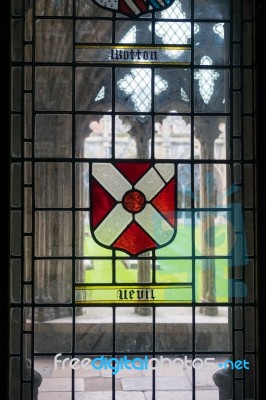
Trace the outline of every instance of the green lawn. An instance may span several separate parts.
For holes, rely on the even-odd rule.
[[[159,267],[156,271],[156,283],[169,283],[192,282],[192,241],[191,226],[180,225],[178,229],[177,235],[174,241],[167,246],[156,251],[157,256],[163,259],[158,260]],[[112,252],[96,244],[90,235],[86,235],[84,246],[84,255],[90,257],[96,256],[101,257],[110,257],[110,259],[104,260],[93,260],[94,269],[86,271],[86,283],[112,283],[112,262],[111,258]],[[227,301],[228,279],[228,262],[224,259],[217,259],[209,266],[215,269],[216,301]],[[201,240],[202,234],[199,226],[196,226],[195,235],[195,282],[196,300],[199,301],[201,297],[202,275],[202,260],[197,258],[201,255]],[[116,275],[116,281],[119,283],[137,283],[137,270],[133,269],[127,269],[121,259],[116,261],[115,267]],[[227,256],[226,225],[215,227],[215,256]],[[118,250],[117,256],[127,259],[128,255]],[[180,259],[170,260],[166,257],[190,257],[190,259]],[[191,300],[191,293],[183,299],[187,301]],[[88,233],[88,227],[86,227]]]

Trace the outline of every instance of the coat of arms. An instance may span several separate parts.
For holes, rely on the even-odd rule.
[[[148,13],[152,11],[161,11],[169,7],[173,4],[175,0],[93,0],[95,4],[109,10],[117,12],[125,15],[130,17],[139,16]]]
[[[92,163],[90,178],[91,208],[91,231],[96,242],[105,247],[124,251],[131,255],[137,255],[146,251],[165,246],[174,239],[176,231],[176,180],[175,165],[171,163],[131,162],[100,163]]]

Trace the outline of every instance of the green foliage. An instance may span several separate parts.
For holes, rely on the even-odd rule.
[[[200,302],[202,283],[202,260],[201,258],[202,234],[200,226],[196,226],[195,235],[192,235],[192,231],[191,226],[187,225],[179,226],[175,240],[167,246],[156,251],[157,259],[156,278],[156,283],[179,283],[183,282],[188,283],[193,281],[192,237],[195,236],[195,292],[196,300]],[[120,251],[115,254],[122,259],[116,259],[114,267],[112,264],[112,251],[98,245],[88,233],[84,242],[84,255],[89,257],[99,257],[101,258],[93,261],[93,269],[86,271],[86,282],[91,283],[111,283],[113,270],[115,271],[117,283],[137,283],[137,269],[130,269],[125,266],[123,259],[128,259],[128,255]],[[227,302],[228,280],[228,260],[217,258],[211,261],[210,268],[215,268],[215,277],[216,301],[223,302]],[[227,230],[225,224],[214,228],[214,234],[215,239],[214,254],[218,257],[227,255]],[[169,259],[169,257],[180,257],[177,259]],[[185,299],[184,300],[188,301],[192,299]]]

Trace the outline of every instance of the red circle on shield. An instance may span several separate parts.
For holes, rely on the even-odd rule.
[[[131,190],[124,195],[122,202],[123,205],[126,210],[132,213],[137,213],[141,211],[142,211],[145,206],[146,201],[145,197],[143,193],[137,190]]]

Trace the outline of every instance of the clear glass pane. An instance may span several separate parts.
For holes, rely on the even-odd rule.
[[[117,159],[150,158],[151,156],[151,134],[150,130],[151,126],[151,117],[143,115],[138,116],[132,115],[124,115],[122,116],[116,116],[115,123],[115,156]]]
[[[234,234],[233,227],[233,222],[231,213],[224,211],[220,212],[207,211],[209,212],[199,212],[198,218],[197,220],[195,236],[196,236],[196,254],[204,256],[226,256],[230,254],[232,247],[229,242],[230,235]]]
[[[205,112],[209,113],[222,112],[229,112],[229,71],[220,69],[219,70],[211,69],[207,69],[199,69],[194,71],[194,86],[195,84],[194,102],[195,112]],[[208,56],[203,56],[200,61],[200,65],[213,65],[213,60]]]
[[[228,260],[218,259],[204,259],[196,261],[196,301],[203,303],[206,302],[210,303],[223,302],[225,303],[230,301],[230,297],[228,297],[232,295],[232,284],[229,280],[229,264]],[[214,313],[217,311],[213,311]]]
[[[13,308],[12,310],[11,308],[11,312],[10,337],[10,348],[11,354],[15,354],[20,352],[20,337],[21,337],[20,333],[21,327],[21,309],[17,308]]]
[[[122,260],[117,260],[115,265],[116,277],[116,282],[121,283],[126,283],[130,282],[134,283],[138,281],[138,270],[139,266],[138,261],[137,259],[120,259]],[[148,264],[150,264],[149,266],[146,266],[151,274],[151,263],[148,259]]]
[[[238,398],[243,398],[244,394],[243,393],[243,382],[241,381],[236,381],[235,384],[235,394],[237,397]]]
[[[9,386],[9,399],[12,400],[19,400],[21,399],[20,392],[20,385],[21,385],[20,381],[21,377],[20,364],[20,357],[10,357],[9,361],[10,375],[10,379],[12,383],[13,384]]]
[[[28,304],[32,302],[32,286],[30,285],[24,285],[23,290],[23,302],[26,304]]]
[[[236,68],[233,71],[233,88],[236,89],[240,89],[241,87],[241,74],[240,69]]]
[[[30,398],[31,394],[31,384],[27,383],[23,384],[23,399],[25,399]]]
[[[17,256],[21,255],[21,212],[19,211],[12,211],[11,214],[11,231],[10,235],[11,249],[10,248],[12,256]]]
[[[25,61],[27,62],[31,62],[32,60],[32,45],[27,44],[26,46],[25,44]]]
[[[70,366],[69,359],[63,364],[64,357],[57,357],[55,360],[54,357],[44,357],[38,356],[34,358],[34,370],[41,374],[41,375],[45,380],[45,384],[40,385],[40,389],[39,397],[43,397],[47,395],[47,391],[50,392],[49,387],[49,383],[52,383],[52,379],[46,381],[46,379],[53,378],[55,383],[60,383],[60,381],[66,385],[64,390],[68,390],[68,382],[71,377],[71,372],[72,370]],[[65,398],[70,400],[67,393],[63,393],[64,397]],[[54,396],[60,396],[60,393],[54,393]],[[57,391],[56,387],[54,387],[54,390]],[[62,382],[60,378],[63,378]],[[70,388],[71,391],[71,385]]]
[[[70,163],[43,163],[35,163],[35,201],[36,207],[43,208],[66,208],[72,206],[72,192],[71,188],[72,182],[72,167]]]
[[[12,88],[11,93],[11,103],[12,111],[21,111],[21,85],[22,75],[21,68],[19,67],[13,67],[11,73],[12,78],[11,81]]]
[[[89,165],[86,163],[76,163],[75,168],[75,182],[76,186],[75,195],[75,204],[77,208],[85,208],[89,207]]]
[[[255,393],[256,387],[255,388],[256,382],[256,377],[255,370],[256,372],[255,365],[255,356],[251,354],[246,354],[245,360],[246,359],[250,366],[250,370],[244,371],[246,372],[245,377],[244,388],[245,386],[245,392],[244,396],[247,398],[253,398],[255,397]]]
[[[35,80],[36,84],[35,89],[35,104],[36,110],[41,111],[71,111],[72,107],[72,71],[71,67],[48,66],[46,67],[36,67],[35,72]],[[60,96],[57,94],[60,93]]]
[[[12,171],[11,175],[12,185],[11,196],[12,200],[11,203],[13,207],[20,207],[21,205],[21,164],[19,163],[14,163],[12,166]]]
[[[155,70],[154,95],[154,103],[155,111],[160,112],[176,112],[181,113],[190,111],[191,87],[191,72],[187,69],[169,69],[161,68]]]
[[[176,260],[172,259],[161,259],[156,262],[156,282],[160,283],[188,283],[192,282],[192,264],[190,260],[186,260],[180,259]],[[183,301],[188,300],[184,298]]]
[[[14,157],[20,157],[21,153],[21,116],[19,115],[13,115],[11,119],[11,134],[12,132],[11,141],[11,155]]]
[[[252,0],[244,0],[243,5],[243,14],[244,18],[251,19],[253,15],[253,4]]]
[[[155,22],[156,43],[183,45],[190,43],[191,35],[191,22]],[[169,18],[171,14],[170,15],[170,11],[169,7],[167,10],[163,11]]]
[[[254,152],[254,132],[252,122],[253,122],[251,117],[245,116],[247,117],[244,117],[243,127],[244,139],[244,157],[246,160],[250,160],[253,158]]]
[[[241,158],[241,140],[239,139],[234,139],[233,142],[233,156],[234,160],[240,160]]]
[[[194,136],[194,157],[201,159],[225,159],[229,157],[230,151],[229,134],[230,136],[230,121],[229,117],[216,116],[208,116],[200,117],[196,116],[194,120],[195,125]],[[222,180],[226,179],[225,170],[221,175],[223,176]],[[221,173],[224,169],[221,165],[216,169],[221,169]],[[215,172],[216,168],[215,166],[214,170]]]
[[[32,156],[32,143],[28,142],[25,142],[24,145],[24,154],[25,158],[31,158]]]
[[[223,363],[227,360],[228,356],[227,354],[208,354],[196,354],[195,360],[197,359],[197,362],[195,361],[195,375],[196,397],[195,395],[196,400],[204,400],[209,398],[212,400],[219,400],[219,388],[215,384],[213,377],[216,372],[222,370],[219,366],[220,363]]]
[[[234,317],[235,329],[242,329],[243,325],[243,315],[242,308],[240,307],[235,307],[234,312]]]
[[[73,46],[72,42],[73,36],[72,30],[73,22],[69,20],[51,19],[39,19],[36,24],[36,38],[35,57],[37,62],[72,62],[72,52]],[[61,43],[64,43],[64,46],[61,46]]]
[[[89,355],[89,357],[79,356],[80,364],[78,364],[79,369],[75,371],[75,397],[81,399],[85,398],[90,398],[94,399],[98,394],[99,390],[102,396],[106,399],[111,399],[112,395],[112,378],[115,373],[116,368],[112,366],[112,362],[111,357],[107,356],[99,355]],[[81,393],[82,389],[81,385],[77,384],[81,377],[84,382],[84,393]],[[106,369],[102,366],[107,364],[111,366]],[[85,368],[81,367],[82,362]]]
[[[31,233],[32,231],[32,189],[30,188],[25,188],[24,191],[24,204],[25,202],[24,209],[25,214],[24,219],[24,232],[27,233]]]
[[[83,16],[92,17],[90,16],[99,17],[112,17],[112,12],[102,9],[104,8],[99,7],[94,3],[92,1],[76,0],[76,12],[78,16]]]
[[[32,271],[32,239],[30,236],[26,236],[24,239],[24,280],[27,281],[31,281]]]
[[[136,43],[145,44],[151,43],[151,38],[152,36],[150,28],[150,22],[139,21],[117,21],[116,26],[115,35],[117,43],[126,43],[131,44]]]
[[[72,151],[72,118],[70,115],[58,114],[39,114],[36,115],[35,128],[35,156],[38,157],[52,158],[53,157],[59,158],[60,157],[71,157]]]
[[[36,15],[55,16],[68,16],[72,15],[72,0],[58,0],[56,3],[52,0],[36,0]]]
[[[252,260],[246,261],[245,270],[245,280],[243,292],[244,292],[243,298],[244,296],[247,303],[251,302],[254,302],[255,296],[255,278],[254,261]]]
[[[11,3],[11,7],[12,15],[16,16],[20,16],[22,13],[22,0],[12,0]]]
[[[26,93],[24,97],[24,133],[25,139],[31,139],[32,137],[32,94],[28,93]]]
[[[77,318],[76,323],[75,344],[75,348],[77,352],[82,352],[87,354],[91,351],[95,353],[96,352],[102,353],[107,352],[112,352],[113,346],[113,326],[112,309],[109,307],[89,307],[84,310],[84,315]],[[90,325],[90,329],[88,332],[88,323]]]
[[[156,250],[156,254],[161,257],[182,257],[191,256],[192,252],[192,247],[191,214],[190,212],[186,213],[184,217],[180,211],[177,215],[177,232],[175,237],[173,241],[166,246],[160,249]]]
[[[241,32],[240,25],[240,19],[239,15],[235,15],[233,18],[233,40],[239,42],[240,40],[240,30]],[[235,4],[239,5],[241,3],[237,2],[232,3]]]
[[[20,303],[21,299],[21,260],[15,259],[11,261],[11,265],[10,284],[10,294],[11,302],[14,303]]]
[[[244,182],[245,188],[244,197],[244,201],[245,207],[248,207],[253,208],[254,206],[254,196],[251,195],[250,190],[253,194],[254,192],[255,187],[254,176],[254,170],[253,165],[249,165],[248,164],[244,165]]]
[[[79,111],[111,111],[112,106],[111,103],[111,89],[112,85],[111,72],[112,72],[110,68],[86,67],[77,67],[76,70],[76,87],[81,89],[76,89],[76,109]],[[99,84],[91,86],[91,82],[99,82]],[[84,87],[90,88],[87,90],[83,90]]]
[[[178,169],[178,184],[177,201],[178,209],[187,209],[191,208],[191,202],[194,198],[194,194],[192,193],[191,186],[191,166],[188,164],[179,164]],[[191,213],[187,210],[181,211],[181,210],[177,213],[177,217],[181,219],[181,221],[178,221],[178,228],[182,223],[184,224],[191,225]]]
[[[135,111],[142,113],[151,111],[151,78],[152,74],[151,69],[147,68],[116,68],[116,111],[134,112]],[[164,84],[158,76],[158,80],[162,83],[162,88],[158,89],[159,91],[167,89]]]
[[[236,331],[234,332],[235,350],[235,359],[238,360],[243,360],[243,332],[241,331]],[[243,370],[240,370],[236,372],[238,376],[241,377],[243,376]]]
[[[112,153],[112,147],[111,143],[112,135],[112,119],[111,115],[76,115],[76,157],[95,158],[110,158]],[[104,90],[103,93],[104,96]]]
[[[152,386],[152,375],[153,371],[148,369],[143,371],[139,368],[143,368],[144,360],[143,356],[136,355],[132,354],[129,359],[129,363],[131,370],[127,371],[125,367],[115,375],[116,391],[116,399],[122,399],[128,393],[129,396],[134,396],[134,398],[139,400],[143,398],[144,394],[146,399],[150,399],[149,394],[151,394]],[[151,356],[147,359],[150,360]],[[132,373],[129,375],[130,371]],[[152,366],[152,360],[151,363]]]
[[[32,352],[32,346],[31,348],[32,342],[32,335],[30,334],[23,334],[23,366],[24,364],[23,373],[23,379],[27,380],[31,379],[31,362],[32,356],[31,358]],[[36,374],[34,370],[35,375],[36,377]]]
[[[191,132],[190,117],[184,117],[177,115],[169,115],[165,116],[156,116],[155,121],[155,144],[154,142],[155,150],[155,157],[159,159],[189,159],[191,155]]]
[[[206,19],[228,19],[230,16],[230,2],[231,1],[227,0],[222,1],[218,0],[210,2],[209,0],[195,0],[194,7],[195,5],[195,18]]]
[[[24,34],[26,42],[27,41],[32,41],[33,25],[33,20],[32,5],[31,0],[25,0],[25,30]]]
[[[215,23],[198,23],[197,26],[198,31],[195,36],[195,39],[198,45],[195,46],[194,57],[194,61],[197,66],[203,63],[201,61],[204,56],[211,55],[213,65],[228,65],[230,61],[229,56],[229,50],[230,36],[229,38],[230,25],[222,22]]]
[[[12,61],[16,62],[20,62],[22,58],[22,21],[19,19],[12,21],[12,53],[11,58],[12,56]]]
[[[252,23],[244,23],[243,32],[244,37],[243,39],[244,43],[243,48],[244,53],[243,54],[243,61],[244,65],[251,65],[253,57],[252,52],[253,28]]]
[[[234,44],[236,45],[233,45],[233,64],[235,65],[239,65],[240,63],[240,46],[238,44]]]
[[[227,307],[212,307],[204,306],[196,309],[195,319],[196,349],[198,351],[214,351],[225,352],[230,351],[232,346],[232,342],[231,335],[229,327],[231,323],[230,309]],[[214,313],[215,309],[217,311]]]
[[[25,162],[24,167],[24,183],[27,184],[31,184],[32,182],[32,163],[28,162]]]
[[[161,19],[159,18],[168,19],[181,19],[190,18],[191,12],[191,0],[185,0],[179,1],[181,0],[175,0],[171,6],[165,10],[161,12],[156,13],[156,18]]]
[[[104,259],[101,260],[97,259],[86,259],[84,260],[80,260],[76,261],[76,282],[81,283],[83,282],[92,284],[101,283],[112,283],[112,260]],[[83,268],[80,266],[83,265]]]
[[[72,300],[72,264],[71,260],[39,260],[35,262],[34,272],[35,284],[35,302],[39,304],[44,303],[70,303]]]
[[[244,102],[243,111],[246,113],[250,113],[252,112],[253,104],[253,97],[252,93],[253,85],[253,81],[252,83],[253,77],[252,70],[247,70],[249,69],[245,70],[244,70],[243,74],[244,74],[243,93]]]
[[[76,23],[76,43],[111,43],[112,31],[112,21],[100,20],[77,20]]]
[[[156,307],[156,316],[155,323],[156,321],[155,331],[156,351],[165,352],[183,352],[181,351],[190,352],[192,345],[192,309],[189,307]]]
[[[34,351],[37,353],[57,353],[72,352],[72,331],[71,327],[73,322],[72,309],[65,307],[36,307],[35,310],[34,342]],[[59,323],[55,319],[64,317],[64,320]]]
[[[138,307],[138,314],[136,313],[134,308],[131,307],[123,308],[116,307],[116,329],[115,333],[116,343],[116,351],[125,353],[137,351],[139,352],[152,351],[152,320],[151,309],[147,307]]]
[[[234,109],[233,116],[233,129],[234,135],[239,136],[241,131],[241,120],[240,116],[241,112],[241,96],[240,92],[234,92],[233,95],[233,111]]]
[[[254,229],[253,218],[253,214],[254,213],[246,211],[244,216],[245,220],[245,229],[247,245],[247,250],[246,248],[247,255],[251,256],[254,255]]]
[[[35,255],[39,257],[46,256],[58,256],[56,257],[65,256],[72,256],[72,216],[71,212],[55,211],[40,211],[35,213],[35,230],[36,234],[35,245]]]

